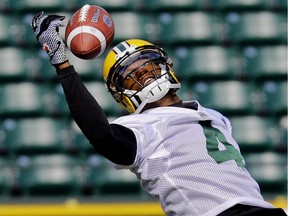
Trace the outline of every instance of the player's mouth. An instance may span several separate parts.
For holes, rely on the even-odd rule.
[[[143,85],[146,86],[151,83],[155,80],[154,76],[153,78],[149,78],[144,81]]]

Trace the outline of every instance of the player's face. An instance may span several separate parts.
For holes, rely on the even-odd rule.
[[[123,86],[125,89],[134,90],[138,91],[139,90],[156,80],[159,76],[160,78],[161,71],[160,67],[147,59],[143,59],[135,62],[128,66],[122,75],[122,82]]]

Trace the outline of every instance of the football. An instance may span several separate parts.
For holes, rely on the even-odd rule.
[[[106,10],[101,7],[94,5],[90,5],[86,4],[81,8],[76,11],[71,17],[68,22],[65,31],[65,37],[66,43],[68,47],[74,55],[82,59],[92,59],[100,56],[108,49],[112,42],[114,37],[115,30],[114,23],[110,14]]]

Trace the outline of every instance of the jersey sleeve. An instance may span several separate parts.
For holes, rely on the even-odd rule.
[[[135,135],[131,129],[118,124],[111,124],[109,123],[105,114],[101,107],[85,86],[72,65],[62,70],[57,70],[57,75],[65,94],[66,100],[73,118],[77,124],[94,148],[96,152],[102,155],[109,160],[116,164],[129,165],[133,164],[136,154],[137,148]]]

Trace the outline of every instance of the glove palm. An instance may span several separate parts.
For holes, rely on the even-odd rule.
[[[36,35],[36,38],[41,45],[42,47],[47,53],[50,58],[50,61],[52,65],[56,66],[63,63],[67,61],[65,45],[62,39],[59,35],[59,27],[64,26],[63,21],[65,18],[65,16],[53,15],[44,16],[44,12],[41,12],[33,18],[32,21],[31,25],[35,35]]]

